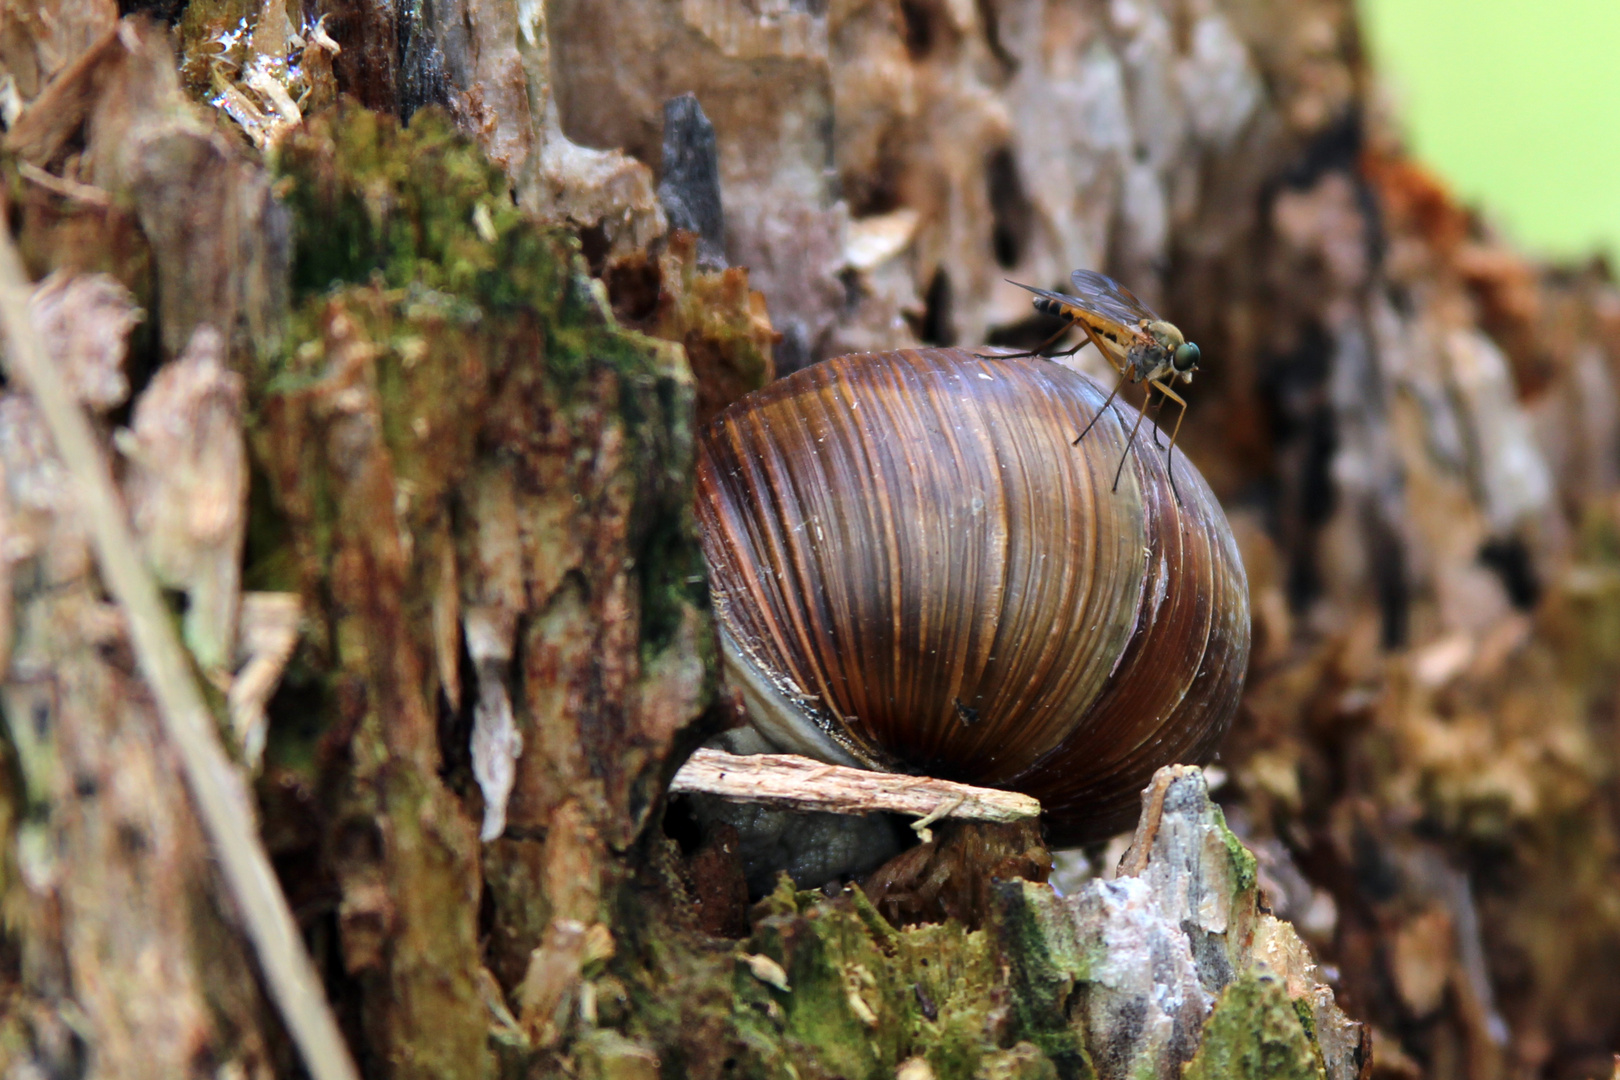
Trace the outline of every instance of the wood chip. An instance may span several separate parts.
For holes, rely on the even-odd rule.
[[[783,992],[789,992],[790,988],[785,970],[773,959],[761,954],[744,954],[741,958],[755,978]]]
[[[858,815],[876,812],[891,812],[918,816],[929,824],[944,817],[1003,822],[1039,817],[1041,804],[1030,796],[932,778],[884,773],[827,764],[792,754],[737,755],[706,748],[697,750],[675,775],[671,787],[673,793],[704,793],[729,800],[807,811]]]

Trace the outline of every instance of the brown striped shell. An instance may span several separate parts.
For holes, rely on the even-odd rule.
[[[754,725],[775,745],[831,761],[1025,791],[1041,800],[1054,844],[1085,842],[1128,827],[1151,773],[1165,763],[1207,761],[1231,720],[1245,675],[1250,637],[1246,579],[1228,521],[1205,481],[1180,453],[1174,457],[1179,506],[1147,424],[1111,492],[1134,409],[1116,404],[1077,447],[1070,444],[1107,398],[1095,382],[1042,359],[982,359],[955,349],[925,349],[845,356],[812,366],[747,396],[717,416],[701,436],[697,508],[729,679],[742,690]]]

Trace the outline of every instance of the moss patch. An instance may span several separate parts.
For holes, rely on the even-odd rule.
[[[390,289],[415,289],[456,298],[493,327],[510,317],[537,318],[545,338],[547,369],[552,378],[568,379],[585,373],[585,358],[649,374],[656,365],[655,350],[641,335],[622,331],[615,325],[600,287],[587,278],[577,239],[563,230],[539,226],[512,203],[508,178],[436,108],[419,111],[408,127],[352,104],[341,106],[296,129],[282,143],[273,162],[281,178],[278,191],[294,217],[293,293],[295,304],[347,284],[374,283]]]
[[[1269,974],[1251,972],[1224,989],[1204,1027],[1202,1044],[1183,1072],[1184,1080],[1324,1080],[1323,1064],[1299,1013],[1280,980]]]

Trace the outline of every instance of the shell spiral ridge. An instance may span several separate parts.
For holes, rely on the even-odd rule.
[[[982,359],[958,350],[924,349],[839,357],[802,370],[737,402],[710,422],[700,443],[697,511],[729,665],[746,667],[760,697],[787,703],[839,755],[867,766],[1024,790],[1042,800],[1054,842],[1083,840],[1127,825],[1139,791],[1159,764],[1208,759],[1234,712],[1248,653],[1247,588],[1230,529],[1207,484],[1177,455],[1179,504],[1170,490],[1163,452],[1144,428],[1114,491],[1114,473],[1136,411],[1115,403],[1078,448],[1069,444],[1107,398],[1097,384],[1051,361]]]

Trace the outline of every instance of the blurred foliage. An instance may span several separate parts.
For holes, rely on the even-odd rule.
[[[1620,110],[1620,69],[1612,60],[1620,41],[1620,6],[1609,0],[1548,0],[1544,3],[1479,4],[1465,0],[1361,0],[1364,26],[1382,82],[1390,91],[1412,150],[1447,179],[1465,202],[1487,208],[1490,219],[1506,228],[1515,241],[1557,257],[1585,257],[1599,250],[1613,256],[1620,248],[1620,148],[1612,119]]]

